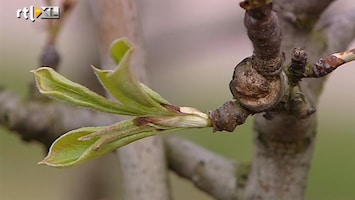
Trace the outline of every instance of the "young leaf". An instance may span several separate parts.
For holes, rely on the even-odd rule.
[[[38,164],[44,164],[55,167],[67,167],[80,164],[84,161],[83,158],[90,159],[96,158],[100,154],[92,155],[88,155],[88,151],[94,144],[98,139],[94,140],[82,141],[78,141],[78,138],[94,133],[99,130],[100,130],[106,127],[85,127],[83,128],[77,129],[69,132],[59,137],[52,145],[47,156],[44,160],[39,162]],[[105,152],[101,152],[100,151],[101,155]]]
[[[78,138],[79,140],[84,141],[89,140],[103,136],[113,133],[115,133],[119,132],[121,137],[125,137],[130,135],[129,134],[135,133],[137,131],[151,131],[154,129],[144,129],[136,124],[134,121],[135,120],[125,120],[106,127],[94,133]]]
[[[44,160],[38,163],[60,168],[75,166],[91,160],[122,146],[145,137],[156,135],[169,131],[177,130],[185,128],[199,128],[212,126],[207,114],[190,107],[179,107],[172,105],[157,93],[142,83],[138,82],[130,70],[130,61],[133,50],[132,46],[125,40],[122,39],[115,42],[111,48],[111,53],[115,61],[118,65],[114,71],[100,70],[93,67],[96,74],[102,84],[120,103],[111,101],[93,92],[87,88],[71,81],[56,73],[53,69],[44,67],[33,71],[36,77],[37,86],[42,94],[62,100],[81,106],[90,108],[109,113],[138,116],[136,118],[119,122],[110,126],[92,127],[86,127],[71,131],[61,136],[53,143],[47,156]]]
[[[44,67],[39,68],[39,69],[32,71],[35,75],[37,86],[42,94],[47,96],[66,101],[75,105],[95,109],[104,112],[123,115],[140,115],[143,113],[141,111],[133,108],[129,108],[125,106],[115,102],[109,100],[99,95],[85,87],[79,84],[73,82],[67,79],[56,72],[52,68]]]
[[[155,127],[147,125],[138,125],[132,120],[125,120],[111,126],[95,127],[86,127],[71,131],[61,136],[53,143],[47,156],[43,161],[39,162],[39,164],[45,164],[53,167],[62,168],[75,166],[86,162],[109,152],[115,149],[142,138],[163,133],[163,131],[157,130]]]
[[[146,92],[146,88],[142,88],[141,84],[134,76],[130,68],[130,64],[131,56],[133,52],[133,48],[124,40],[117,40],[112,46],[110,51],[115,60],[118,64],[117,68],[113,71],[101,70],[94,68],[96,74],[102,84],[113,96],[125,105],[129,107],[136,108],[140,110],[145,111],[147,115],[149,115],[161,113],[170,115],[172,113],[162,106],[161,105],[161,101],[168,102],[161,97],[153,99],[150,94],[153,94],[149,89],[150,95]]]
[[[127,51],[133,48],[131,44],[128,42],[126,38],[121,38],[116,40],[111,44],[110,51],[111,55],[117,65],[119,64],[122,58],[123,58]]]
[[[161,105],[162,104],[170,104],[169,102],[162,97],[161,97],[159,93],[156,92],[144,84],[142,83],[140,83],[141,88],[155,101]]]

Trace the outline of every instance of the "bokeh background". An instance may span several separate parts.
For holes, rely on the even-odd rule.
[[[138,1],[147,53],[147,68],[150,85],[161,94],[175,104],[192,106],[207,111],[215,108],[231,98],[228,87],[234,67],[238,62],[252,53],[251,45],[247,38],[242,22],[243,13],[236,0],[191,0],[187,1],[169,0],[156,0],[144,1]],[[355,199],[355,83],[355,62],[338,69],[329,78],[323,93],[318,111],[319,117],[319,132],[307,190],[307,199],[316,200],[351,200]],[[23,200],[62,200],[75,199],[76,194],[80,193],[80,185],[91,183],[95,188],[95,180],[79,174],[92,163],[72,169],[59,170],[35,164],[45,156],[45,149],[36,142],[27,143],[22,141],[17,134],[7,131],[0,125],[0,199]],[[26,0],[0,0],[2,10],[0,14],[0,84],[24,97],[28,89],[28,84],[33,78],[29,71],[38,65],[38,57],[46,41],[45,24],[39,20],[33,23],[16,17],[16,10],[31,5],[43,5],[44,1]],[[80,1],[67,21],[58,39],[58,47],[62,57],[60,72],[73,80],[90,85],[87,80],[95,79],[91,72],[90,65],[99,63],[96,46],[96,32],[87,1]],[[250,118],[245,125],[238,127],[234,133],[212,133],[208,130],[197,130],[175,133],[191,139],[204,146],[225,156],[243,161],[250,161],[252,152],[252,121]],[[112,183],[98,199],[105,200],[117,199],[120,191],[116,189],[120,182],[114,155],[109,155],[99,161],[105,163],[101,171],[92,173],[105,174],[107,181]],[[193,185],[171,173],[173,192],[175,199],[196,199],[207,200],[212,198],[195,189]],[[338,0],[327,10],[326,17],[355,8],[355,3],[350,0]],[[355,48],[355,42],[349,46]]]

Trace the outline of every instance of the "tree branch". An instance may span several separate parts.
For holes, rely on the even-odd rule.
[[[57,137],[70,130],[86,126],[97,126],[111,124],[114,122],[115,118],[108,114],[100,113],[90,110],[76,107],[51,101],[47,99],[42,99],[42,101],[34,100],[23,100],[17,95],[7,90],[0,91],[0,123],[12,131],[16,131],[24,140],[29,141],[33,140],[38,141],[43,144],[48,148]]]
[[[316,115],[311,115],[314,111],[309,113],[309,115],[297,115],[287,104],[295,105],[295,101],[300,101],[311,102],[315,107],[318,100],[323,80],[311,81],[302,81],[302,87],[298,90],[298,80],[290,83],[293,87],[283,86],[288,88],[286,94],[277,106],[271,111],[277,114],[269,116],[257,114],[255,120],[255,150],[251,169],[245,190],[244,199],[303,199],[308,173],[313,151],[316,132]],[[313,54],[309,57],[311,64],[327,53],[321,40],[312,40],[315,35],[309,34],[313,29],[324,9],[333,1],[292,1],[280,0],[274,2],[275,7],[279,12],[280,25],[277,20],[266,19],[273,17],[270,15],[265,18],[255,17],[251,12],[250,16],[255,20],[247,20],[254,24],[264,24],[261,20],[274,23],[269,27],[276,27],[282,25],[283,41],[281,49],[288,55],[294,47],[302,47]],[[254,55],[257,50],[255,48],[274,41],[274,37],[265,37],[266,41],[250,38],[254,47]],[[256,26],[250,26],[246,24],[249,33],[254,31],[258,33]],[[272,59],[273,56],[260,58],[264,60]],[[297,94],[303,94],[295,99],[292,96]],[[240,88],[237,84],[237,92],[240,92]],[[290,61],[289,55],[285,61]],[[264,74],[259,69],[258,73]],[[238,101],[239,96],[234,96]],[[262,10],[265,8],[253,8]],[[239,83],[240,79],[234,79]],[[246,9],[247,13],[252,11]],[[254,68],[255,63],[251,62]],[[302,107],[307,105],[305,102]],[[236,76],[236,70],[233,75]]]
[[[294,2],[287,0],[275,0],[273,1],[278,7],[282,7],[294,13],[299,13],[301,12],[310,15],[315,15],[319,16],[334,0],[325,0],[321,1],[317,0],[300,0],[296,2]]]
[[[304,77],[314,78],[318,78],[330,74],[331,72],[344,64],[355,60],[355,49],[350,49],[352,50],[332,54],[319,60],[313,65],[308,65],[306,70],[304,74]]]
[[[273,0],[274,7],[274,11],[275,9],[278,13],[279,17],[281,17],[285,22],[290,23],[296,26],[301,29],[311,30],[320,17],[323,12],[334,0],[326,0],[322,1],[316,0],[302,0],[298,1],[282,0]]]
[[[343,48],[353,41],[355,37],[355,9],[354,9],[347,12],[341,13],[337,15],[330,17],[332,18],[322,20],[317,26],[317,27],[320,31],[324,31],[326,35],[328,43],[328,52],[336,52],[345,50]]]
[[[232,200],[239,199],[241,192],[237,184],[243,182],[239,178],[243,179],[243,174],[245,179],[246,170],[237,177],[238,172],[242,171],[243,165],[221,156],[199,146],[190,141],[174,136],[168,136],[164,138],[168,163],[170,169],[180,176],[193,182],[195,186],[219,200]]]

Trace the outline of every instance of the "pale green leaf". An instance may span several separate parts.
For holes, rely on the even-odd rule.
[[[79,84],[73,82],[67,79],[56,72],[51,68],[46,67],[42,67],[33,71],[35,75],[37,86],[42,94],[71,103],[75,105],[95,109],[104,112],[116,114],[127,115],[139,115],[143,113],[140,110],[132,108],[129,108],[116,102],[111,101],[102,96],[99,95],[85,87]]]
[[[121,137],[124,137],[130,135],[128,134],[133,134],[137,132],[138,131],[149,131],[154,130],[153,128],[149,129],[142,129],[146,127],[141,127],[135,124],[134,120],[125,120],[106,127],[89,135],[81,137],[78,139],[84,141],[93,139],[99,137],[107,135],[112,133],[117,134],[115,133],[119,132]]]
[[[111,126],[101,127],[86,127],[71,131],[61,136],[53,143],[47,156],[43,161],[39,162],[39,164],[43,164],[59,168],[63,168],[75,166],[84,163],[116,149],[127,144],[142,138],[162,133],[164,131],[155,130],[155,128],[148,125],[140,126],[136,125],[132,120],[125,120]]]
[[[54,167],[67,167],[80,164],[80,163],[84,162],[89,159],[93,159],[101,155],[106,152],[100,151],[90,155],[90,150],[98,139],[94,140],[83,141],[79,141],[78,138],[94,133],[99,130],[100,130],[106,127],[86,127],[74,130],[67,133],[58,138],[52,145],[46,158],[42,161],[37,164],[45,164]]]
[[[161,104],[170,104],[167,100],[162,97],[161,96],[161,95],[150,88],[144,84],[142,83],[140,83],[141,88],[154,100],[158,103]]]
[[[122,38],[115,40],[112,44],[110,48],[110,53],[116,64],[119,64],[121,60],[125,55],[127,51],[133,48],[131,44],[128,42],[126,38]]]
[[[173,113],[160,104],[164,104],[169,103],[164,99],[160,95],[138,81],[135,77],[131,70],[130,62],[133,51],[133,47],[124,39],[119,39],[114,42],[111,47],[110,52],[112,56],[117,64],[116,69],[112,71],[110,70],[101,70],[94,67],[93,68],[98,78],[102,84],[112,95],[114,97],[126,106],[134,109],[139,110],[144,114],[141,115],[170,115]]]

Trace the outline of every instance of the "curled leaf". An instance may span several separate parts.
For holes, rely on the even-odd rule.
[[[103,86],[117,99],[124,105],[132,108],[136,108],[142,111],[147,115],[166,114],[168,115],[172,113],[161,105],[162,102],[166,103],[168,102],[155,92],[146,86],[142,84],[136,79],[131,71],[130,63],[132,54],[134,49],[126,40],[122,39],[114,42],[110,49],[111,54],[118,65],[114,71],[106,70],[101,70],[93,67],[96,74]]]
[[[111,126],[89,127],[80,128],[67,133],[58,138],[52,145],[47,156],[44,160],[38,163],[58,168],[65,168],[79,165],[103,155],[129,143],[140,139],[146,137],[162,133],[161,131],[156,131],[154,127],[146,126],[138,126],[131,120],[126,120]]]
[[[68,167],[78,165],[86,161],[86,160],[90,160],[95,158],[105,153],[104,151],[89,153],[92,152],[92,147],[98,139],[94,140],[82,141],[78,141],[78,138],[94,133],[99,130],[103,129],[105,127],[85,127],[83,128],[77,129],[69,132],[61,136],[54,142],[50,148],[48,155],[41,161],[37,164],[45,164],[54,167]]]
[[[164,132],[176,130],[184,128],[199,128],[209,126],[208,120],[200,116],[192,114],[187,115],[169,116],[155,117],[151,116],[143,117],[138,117],[134,119],[126,120],[117,123],[110,126],[92,127],[86,127],[71,131],[61,136],[53,143],[47,156],[43,161],[39,162],[39,164],[45,164],[53,167],[62,168],[79,165],[125,145],[134,141],[147,137],[164,133]]]
[[[124,56],[125,56],[126,52],[133,48],[133,47],[128,41],[126,38],[120,38],[112,42],[110,49],[110,53],[116,64],[119,64]]]
[[[161,96],[161,95],[150,88],[144,84],[142,83],[140,83],[140,85],[143,91],[147,94],[155,101],[161,105],[162,104],[171,104],[166,100]]]
[[[56,72],[52,68],[44,67],[32,71],[35,75],[37,86],[41,93],[49,97],[55,98],[61,100],[71,103],[75,105],[95,109],[104,112],[123,115],[138,115],[142,113],[139,110],[132,108],[127,107],[116,102],[111,101],[102,96],[99,95],[85,87],[69,80],[64,77]]]

